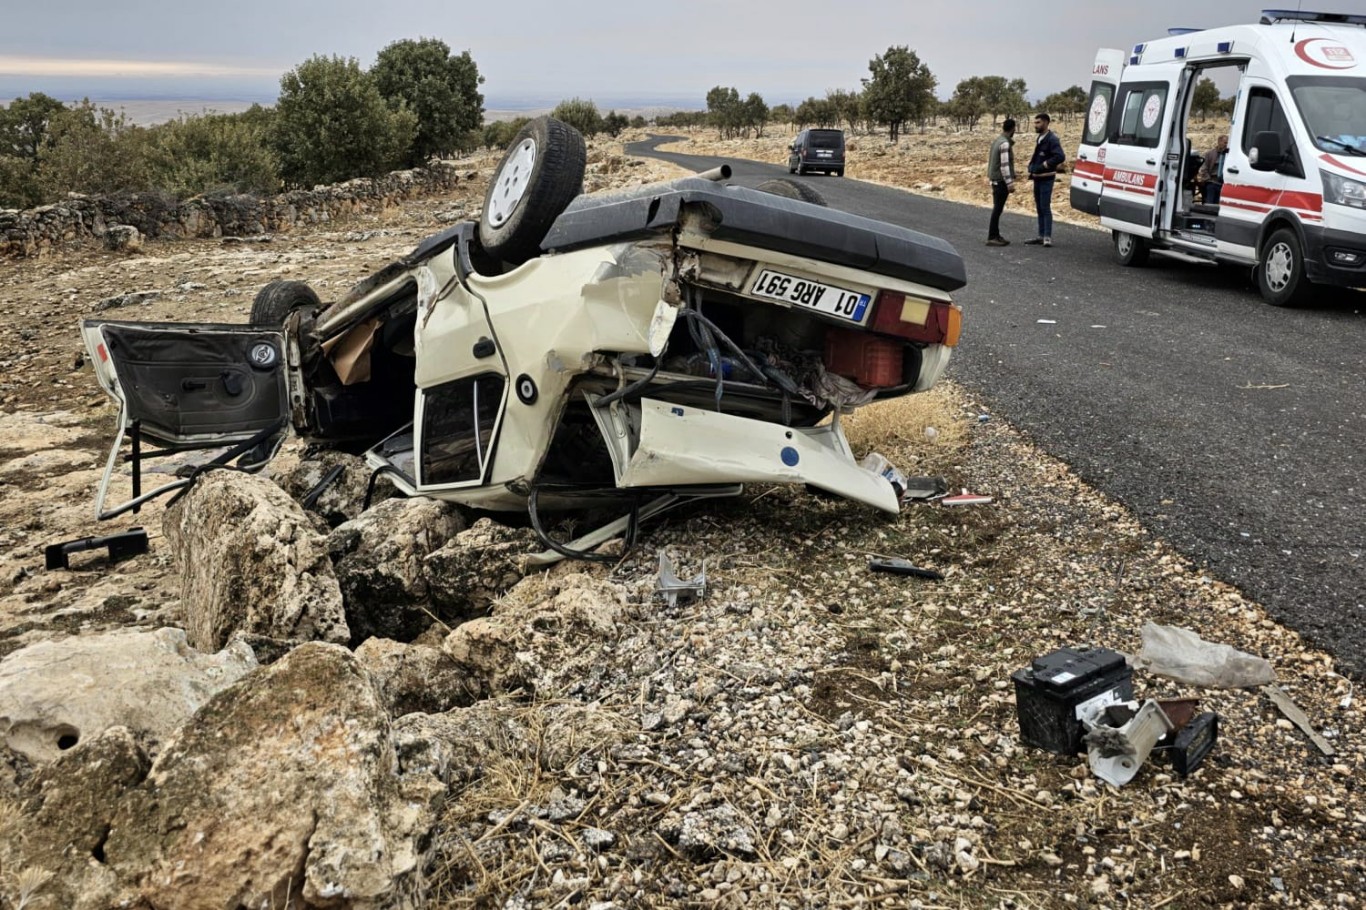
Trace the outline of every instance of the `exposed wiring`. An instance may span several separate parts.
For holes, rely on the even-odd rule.
[[[601,554],[577,550],[552,539],[541,525],[538,506],[539,486],[532,486],[528,492],[527,506],[530,523],[540,542],[549,549],[567,558],[600,563],[614,563],[620,560],[620,556]],[[631,508],[628,514],[628,522],[623,541],[623,556],[634,548],[638,539],[640,505],[632,496]]]

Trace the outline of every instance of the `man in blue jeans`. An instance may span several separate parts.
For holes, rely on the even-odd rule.
[[[1059,139],[1049,128],[1051,120],[1049,114],[1041,112],[1034,117],[1034,126],[1037,136],[1036,145],[1028,167],[1028,176],[1033,183],[1038,225],[1038,237],[1024,242],[1029,245],[1052,246],[1052,221],[1051,201],[1056,177],[1065,159],[1065,155]]]

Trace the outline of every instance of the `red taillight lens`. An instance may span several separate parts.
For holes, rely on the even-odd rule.
[[[894,335],[910,340],[953,347],[957,345],[961,331],[961,307],[946,301],[933,301],[914,297],[898,292],[884,290],[879,292],[868,327],[875,332]]]

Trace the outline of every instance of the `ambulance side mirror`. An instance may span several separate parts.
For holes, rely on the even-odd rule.
[[[1284,163],[1285,158],[1280,135],[1273,131],[1262,131],[1255,135],[1253,145],[1248,154],[1249,163],[1256,171],[1274,171]]]

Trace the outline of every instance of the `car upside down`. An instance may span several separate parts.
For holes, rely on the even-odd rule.
[[[746,482],[802,483],[894,513],[899,501],[888,480],[858,466],[841,430],[840,415],[869,402],[930,389],[940,379],[961,331],[961,311],[949,294],[965,283],[962,261],[947,242],[795,198],[781,184],[760,189],[724,184],[725,171],[614,193],[581,195],[584,156],[581,136],[565,125],[543,117],[527,125],[495,172],[481,218],[439,233],[326,307],[302,281],[272,282],[257,297],[249,325],[83,321],[81,330],[100,384],[120,405],[118,433],[100,490],[96,514],[108,519],[193,479],[187,478],[143,494],[137,473],[144,440],[172,449],[229,447],[217,464],[251,471],[265,464],[290,426],[305,438],[364,451],[367,463],[408,495],[430,496],[492,511],[526,510],[548,548],[545,559],[574,556],[680,501],[734,493]],[[540,512],[599,505],[618,500],[626,516],[575,542],[557,542],[541,531]],[[104,508],[111,474],[126,443],[134,450],[134,497],[117,508]]]

